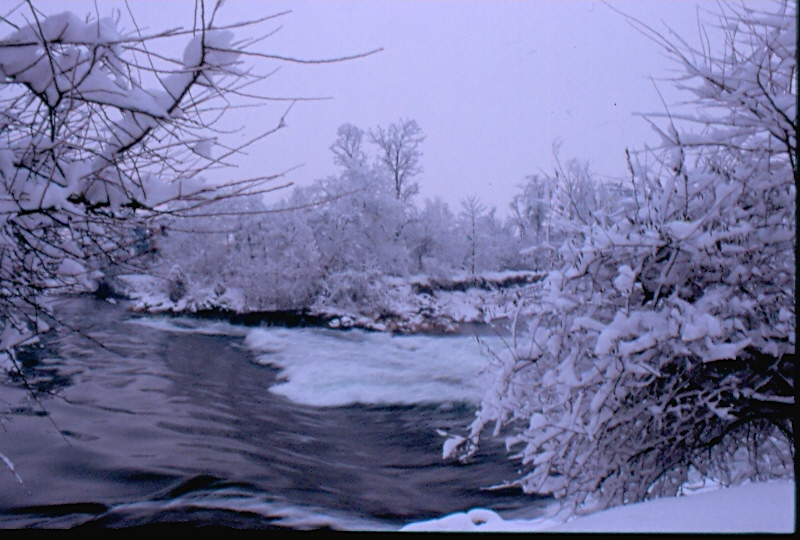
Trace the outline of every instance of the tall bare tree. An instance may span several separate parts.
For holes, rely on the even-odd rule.
[[[330,148],[334,155],[334,163],[347,169],[355,169],[362,167],[366,164],[366,155],[363,149],[363,145],[364,131],[353,124],[347,123],[340,126],[337,130],[337,139]]]
[[[425,139],[421,129],[415,120],[407,119],[402,119],[397,123],[392,124],[386,129],[379,126],[376,130],[370,130],[370,139],[379,149],[378,159],[386,168],[392,180],[397,198],[406,202],[419,191],[419,185],[412,180],[423,171],[420,161],[422,154],[420,146]]]

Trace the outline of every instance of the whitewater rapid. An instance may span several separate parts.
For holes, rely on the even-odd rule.
[[[488,384],[487,373],[493,351],[498,352],[506,345],[501,336],[437,335],[401,335],[357,329],[297,328],[271,327],[249,328],[225,323],[199,321],[187,318],[144,318],[134,322],[166,331],[219,335],[245,336],[244,345],[252,354],[257,363],[279,369],[279,382],[268,389],[272,393],[283,396],[296,403],[319,407],[339,407],[357,404],[370,405],[404,405],[466,403],[478,405]]]

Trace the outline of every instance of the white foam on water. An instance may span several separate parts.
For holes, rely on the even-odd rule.
[[[349,515],[345,513],[313,507],[307,507],[276,499],[266,494],[252,493],[235,489],[222,489],[217,491],[209,492],[192,493],[168,500],[144,501],[115,505],[108,513],[122,516],[131,515],[134,519],[138,516],[155,516],[159,514],[173,512],[179,514],[183,512],[190,514],[197,509],[229,511],[260,515],[273,520],[272,524],[293,529],[307,530],[327,527],[335,530],[362,531],[392,531],[400,528],[377,520]]]
[[[224,322],[216,322],[186,317],[147,317],[131,319],[125,322],[170,333],[246,337],[245,345],[255,356],[257,362],[279,368],[281,381],[268,390],[301,404],[324,407],[345,406],[359,403],[369,405],[404,405],[461,402],[478,404],[488,386],[487,375],[480,372],[489,364],[489,355],[473,336],[396,335],[357,329],[341,330],[323,328],[247,327]],[[480,339],[496,352],[506,347],[500,337],[488,336]]]
[[[145,327],[167,332],[241,337],[246,336],[250,329],[244,326],[223,322],[212,322],[205,320],[186,317],[172,317],[168,316],[162,317],[147,316],[129,319],[125,322]]]
[[[488,356],[474,337],[462,336],[396,335],[355,329],[346,331],[315,328],[260,328],[249,331],[244,343],[256,356],[258,362],[280,368],[282,382],[271,387],[270,391],[286,397],[295,402],[315,406],[345,406],[358,403],[376,405],[398,404],[403,405],[456,402],[479,403],[487,387],[486,375],[480,372],[489,364]],[[504,346],[499,338],[481,338],[496,351]]]

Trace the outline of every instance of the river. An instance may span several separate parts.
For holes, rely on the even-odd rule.
[[[465,427],[473,416],[483,383],[478,373],[487,360],[473,336],[405,336],[326,328],[249,327],[200,319],[135,314],[118,305],[86,296],[57,301],[55,315],[72,328],[51,332],[21,357],[26,381],[9,377],[0,387],[0,452],[12,462],[21,482],[0,462],[0,527],[106,527],[216,525],[250,528],[328,528],[350,530],[395,530],[406,523],[478,507],[491,508],[507,518],[533,518],[550,501],[529,496],[514,488],[484,489],[516,478],[515,463],[508,460],[503,442],[486,443],[468,464],[442,460],[442,431]],[[499,337],[486,336],[489,346],[503,346]]]

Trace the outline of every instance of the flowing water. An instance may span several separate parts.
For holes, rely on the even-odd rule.
[[[483,383],[478,372],[488,361],[473,336],[404,336],[320,328],[248,327],[197,319],[145,316],[128,312],[125,307],[90,298],[70,298],[58,303],[56,315],[74,329],[48,333],[39,346],[20,356],[26,379],[10,378],[0,385],[0,451],[14,466],[21,482],[0,462],[0,527],[110,527],[191,524],[262,528],[280,527],[391,530],[411,522],[477,507],[491,508],[505,517],[536,517],[548,502],[511,489],[484,489],[514,479],[517,473],[501,442],[486,444],[468,464],[442,460],[442,431],[465,427],[473,416]],[[498,337],[485,338],[491,347],[503,346]]]

